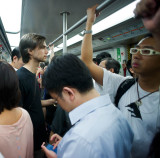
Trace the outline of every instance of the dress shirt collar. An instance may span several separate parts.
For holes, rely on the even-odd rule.
[[[108,106],[106,105],[112,104],[110,98],[108,94],[105,95],[101,96],[100,96],[90,100],[80,105],[74,109],[70,112],[69,113],[70,120],[72,125],[73,125],[89,113],[103,106]]]

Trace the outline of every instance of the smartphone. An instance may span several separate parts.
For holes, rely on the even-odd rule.
[[[47,149],[55,152],[56,154],[57,152],[57,146],[54,150],[53,148],[54,146],[48,143],[45,143],[44,145]]]

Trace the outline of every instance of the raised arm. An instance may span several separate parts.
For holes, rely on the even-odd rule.
[[[91,74],[94,80],[101,85],[103,85],[103,69],[95,64],[93,61],[93,55],[92,38],[92,34],[90,33],[86,33],[88,34],[85,34],[82,42],[81,51],[81,58],[82,60],[86,65],[90,71]],[[96,8],[98,5],[96,5],[92,7],[87,9],[87,18],[86,27],[86,31],[92,30],[92,26],[96,18],[96,16],[95,12]]]
[[[55,54],[54,53],[54,45],[50,46],[49,46],[51,53],[49,59],[49,63],[50,63]]]

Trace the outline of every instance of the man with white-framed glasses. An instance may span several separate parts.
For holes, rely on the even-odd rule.
[[[160,55],[160,52],[154,51],[156,50],[146,48],[142,49],[136,48],[131,48],[130,50],[130,54],[133,54],[131,55],[138,53],[139,51],[141,55]]]
[[[133,144],[131,152],[132,158],[142,158],[147,157],[150,145],[155,134],[160,127],[160,94],[159,90],[160,82],[160,49],[157,43],[158,35],[159,37],[158,43],[160,40],[160,25],[154,26],[157,28],[149,27],[151,26],[145,27],[152,31],[154,37],[150,36],[143,39],[137,44],[136,48],[131,49],[132,59],[132,66],[133,70],[138,76],[138,81],[133,84],[127,91],[127,92],[123,94],[118,103],[118,107],[128,121],[134,133],[134,137]],[[94,79],[103,89],[107,94],[108,92],[113,103],[118,90],[118,89],[122,82],[126,80],[126,78],[122,76],[112,73],[100,67],[93,63],[92,58],[93,53],[92,42],[92,34],[85,34],[82,44],[81,53],[81,57],[89,69],[91,74]],[[86,29],[87,31],[91,30],[96,17],[95,14],[95,7],[87,9],[87,16]],[[152,18],[156,17],[158,10],[160,14],[160,8],[157,3],[153,13]],[[147,21],[145,16],[145,24],[150,24],[147,22],[152,22],[151,16]],[[146,0],[142,0],[141,2],[148,1],[156,3],[155,1]]]

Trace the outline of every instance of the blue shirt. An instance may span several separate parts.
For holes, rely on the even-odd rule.
[[[63,138],[58,146],[58,158],[129,158],[133,139],[133,133],[126,119],[122,115],[121,113],[111,102],[108,94],[103,96],[97,97],[93,99],[82,104],[70,112],[69,115],[71,122],[73,126],[66,134]]]

